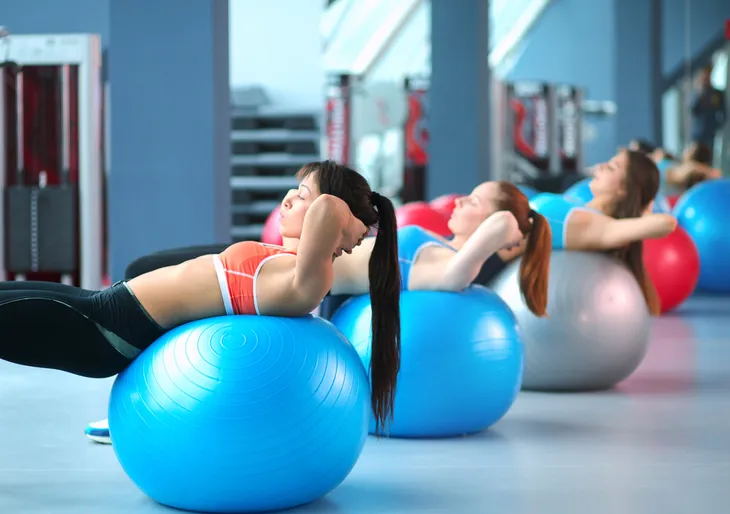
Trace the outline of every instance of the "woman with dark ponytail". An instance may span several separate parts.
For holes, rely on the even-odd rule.
[[[400,290],[460,291],[475,282],[488,281],[518,255],[524,253],[520,276],[520,288],[528,306],[538,317],[546,314],[548,277],[551,242],[550,226],[540,214],[532,211],[527,198],[518,188],[508,182],[489,182],[479,185],[468,195],[458,200],[449,224],[454,236],[447,240],[419,227],[403,227],[396,232],[395,212],[390,201],[375,193],[369,195],[370,203],[363,203],[359,199],[369,197],[354,189],[349,193],[344,190],[353,187],[347,178],[352,172],[332,164],[303,168],[299,174],[300,179],[316,172],[320,191],[336,194],[346,201],[355,216],[372,226],[371,202],[379,216],[377,236],[367,238],[351,252],[336,259],[331,290],[320,306],[320,315],[329,319],[339,305],[351,296],[371,293],[373,342],[371,359],[373,391],[373,409],[381,422],[392,405],[399,344],[391,344],[400,324],[399,305]],[[86,434],[100,442],[109,442],[107,425],[104,421],[90,426]],[[282,202],[284,206],[296,201],[298,190],[291,190]],[[145,259],[146,263],[135,263],[135,269],[141,264],[152,266],[152,261],[173,256],[157,255]],[[281,231],[285,241],[294,234],[283,226]],[[397,261],[400,265],[400,274],[394,265]]]
[[[391,201],[371,191],[366,180],[357,172],[331,161],[310,163],[299,171],[299,189],[285,197],[280,210],[280,231],[290,244],[278,246],[249,241],[232,244],[218,253],[202,255],[171,266],[156,269],[101,291],[89,291],[57,283],[31,282],[0,282],[0,323],[3,333],[0,343],[0,359],[23,365],[60,370],[86,377],[101,378],[118,374],[164,333],[187,322],[215,316],[236,315],[303,316],[316,308],[332,286],[335,260],[360,245],[371,227],[379,230],[368,266],[373,309],[372,409],[379,426],[391,416],[400,358],[399,292],[400,282],[395,214]],[[58,333],[69,336],[59,340]]]
[[[391,200],[375,192],[371,192],[367,181],[352,169],[329,161],[307,165],[296,175],[303,181],[313,176],[321,194],[330,194],[342,199],[348,206],[353,215],[367,226],[377,228],[377,235],[372,238],[367,260],[361,269],[367,269],[367,279],[372,309],[372,341],[371,358],[372,408],[378,429],[392,414],[397,375],[400,363],[400,273],[398,261],[398,241],[395,211]],[[293,232],[289,232],[282,226],[281,234],[285,238],[298,236]],[[284,200],[283,205],[293,201],[291,191]],[[346,254],[353,254],[353,249]]]

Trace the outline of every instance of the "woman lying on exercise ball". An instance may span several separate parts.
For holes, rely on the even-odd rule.
[[[547,299],[547,281],[551,243],[550,227],[541,215],[531,210],[526,196],[513,184],[505,182],[486,182],[476,187],[470,195],[458,199],[449,226],[454,234],[453,239],[447,240],[418,227],[405,227],[398,230],[398,243],[401,283],[403,289],[417,290],[460,291],[472,283],[486,283],[498,273],[512,257],[515,246],[522,245],[525,256],[521,268],[520,287],[527,304],[538,317],[545,315]],[[319,314],[327,320],[348,297],[366,293],[372,286],[370,279],[375,273],[366,273],[372,255],[378,251],[378,237],[366,239],[350,253],[334,261],[334,277],[330,291],[321,304]],[[173,264],[193,256],[197,249],[193,248],[148,255],[131,263],[127,270],[128,275],[135,275],[161,266]],[[89,424],[86,431],[88,437],[99,443],[111,443],[107,419]],[[297,246],[296,231],[290,231],[284,217],[281,226],[281,232],[286,246]],[[282,211],[286,212],[297,200],[298,190],[290,190],[282,202]]]
[[[399,274],[395,212],[391,201],[371,191],[367,181],[354,170],[325,160],[307,165],[298,173],[301,183],[297,192],[282,210],[281,227],[285,235],[299,240],[296,249],[249,242],[234,244],[218,255],[205,255],[174,266],[159,269],[101,291],[88,291],[55,283],[4,282],[0,288],[0,358],[17,364],[61,370],[92,378],[110,377],[122,371],[146,348],[168,330],[192,320],[232,314],[287,316],[302,316],[313,310],[330,289],[333,278],[333,263],[336,258],[360,245],[372,225],[379,229],[368,264],[373,312],[372,408],[377,423],[382,424],[391,414],[400,357]]]
[[[448,225],[454,236],[450,239],[445,239],[417,226],[399,228],[399,257],[403,290],[460,291],[476,281],[486,281],[496,275],[513,257],[515,247],[522,247],[524,255],[520,272],[520,288],[527,305],[538,317],[546,314],[549,261],[551,246],[550,227],[543,216],[531,210],[527,197],[514,185],[508,182],[485,182],[476,187],[468,196],[458,198]],[[358,295],[367,290],[368,277],[361,271],[372,250],[372,239],[365,239],[361,246],[335,263],[335,277],[331,291],[331,295]],[[324,310],[329,311],[326,304],[329,300],[325,298]],[[323,312],[324,317],[330,317],[331,313]]]
[[[558,195],[542,194],[533,198],[533,205],[550,221],[553,237],[553,248],[583,251],[610,251],[627,266],[641,287],[649,309],[654,314],[659,313],[659,302],[653,284],[644,267],[642,252],[642,240],[647,239],[663,238],[673,232],[677,223],[675,218],[668,214],[652,214],[653,201],[659,187],[660,176],[656,165],[648,155],[638,151],[622,150],[608,162],[594,167],[594,176],[589,185],[594,198],[583,206],[577,206]]]

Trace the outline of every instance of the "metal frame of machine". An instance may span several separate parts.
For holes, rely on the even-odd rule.
[[[14,62],[22,66],[78,66],[79,80],[78,84],[79,178],[78,189],[80,236],[79,242],[80,262],[80,287],[87,289],[101,289],[103,280],[102,257],[103,251],[102,172],[102,79],[101,75],[102,51],[100,36],[89,34],[52,34],[48,35],[7,35],[0,40],[0,61]],[[4,123],[0,123],[0,184],[5,184],[6,177]],[[6,279],[4,238],[0,238],[0,278]],[[0,121],[5,117],[4,89],[0,87]],[[4,197],[0,194],[0,227],[4,227]]]

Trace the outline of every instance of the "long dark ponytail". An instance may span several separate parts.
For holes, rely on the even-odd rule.
[[[314,173],[321,193],[336,196],[347,204],[353,215],[369,227],[377,227],[377,235],[369,262],[369,275],[372,321],[372,337],[370,371],[372,387],[371,403],[376,422],[376,434],[392,416],[397,377],[400,367],[400,270],[398,260],[397,229],[394,206],[389,199],[373,191],[364,177],[350,168],[332,161],[321,161],[307,164],[296,174],[300,180]]]
[[[398,371],[400,366],[400,286],[401,280],[398,259],[397,232],[396,216],[393,204],[389,199],[373,192],[372,201],[378,213],[377,235],[369,262],[369,281],[372,315],[371,375],[372,379],[372,407],[376,420],[376,434],[392,415]]]

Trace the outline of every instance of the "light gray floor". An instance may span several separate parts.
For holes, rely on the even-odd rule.
[[[581,514],[701,514],[730,513],[730,299],[694,298],[675,315],[656,320],[651,350],[640,370],[613,392],[582,394],[522,393],[510,412],[494,428],[480,436],[436,441],[369,440],[358,464],[345,482],[323,500],[292,512],[400,514],[410,513]],[[110,447],[89,443],[82,434],[86,422],[104,416],[110,381],[90,381],[54,372],[28,369],[0,363],[0,514],[95,514],[176,512],[152,503],[125,477]]]

